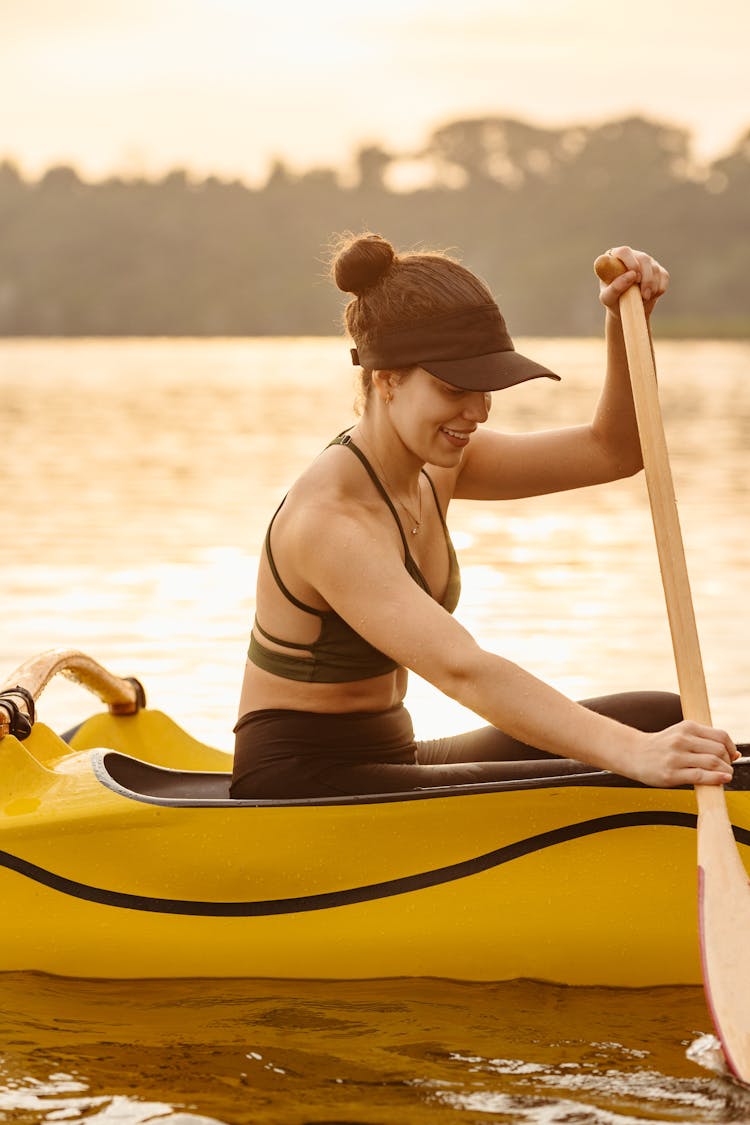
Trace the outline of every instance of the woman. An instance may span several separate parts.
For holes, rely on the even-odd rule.
[[[482,428],[490,411],[491,393],[532,378],[558,376],[515,351],[498,308],[486,285],[457,262],[436,253],[397,254],[380,236],[366,235],[344,242],[333,263],[338,288],[355,295],[346,308],[346,325],[356,345],[351,358],[361,366],[362,407],[358,423],[331,443],[292,487],[271,521],[258,574],[257,603],[237,722],[232,795],[239,798],[298,798],[407,791],[416,788],[605,769],[653,786],[727,783],[737,751],[726,732],[681,720],[679,699],[670,693],[636,692],[575,703],[505,658],[483,650],[451,615],[458,599],[460,574],[444,519],[451,498],[498,500],[537,495],[601,483],[634,474],[642,465],[618,310],[619,296],[639,282],[648,314],[668,286],[668,273],[649,255],[623,246],[612,251],[629,269],[599,294],[606,311],[607,369],[601,396],[590,425],[514,436]],[[417,744],[403,700],[409,668],[489,723],[474,732]]]

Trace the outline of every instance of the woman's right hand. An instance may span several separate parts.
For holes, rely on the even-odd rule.
[[[685,785],[726,785],[732,778],[732,763],[740,756],[728,732],[685,720],[660,732],[641,733],[641,745],[637,753],[637,759],[624,772],[647,785],[664,788]]]
[[[640,284],[646,315],[649,316],[658,299],[666,292],[669,284],[669,273],[658,261],[645,251],[635,250],[626,245],[610,249],[609,254],[619,259],[626,268],[626,272],[620,275],[611,283],[600,282],[599,300],[615,318],[619,319],[619,300],[623,293],[634,284]]]

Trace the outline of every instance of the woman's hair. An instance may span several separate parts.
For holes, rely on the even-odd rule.
[[[332,258],[332,274],[338,289],[355,295],[343,311],[346,328],[359,349],[384,330],[407,326],[425,318],[472,308],[494,300],[486,284],[457,261],[440,251],[409,251],[398,255],[389,242],[376,234],[366,233],[358,235],[343,234],[334,248]],[[360,407],[368,398],[372,372],[363,368],[360,378],[359,399]]]

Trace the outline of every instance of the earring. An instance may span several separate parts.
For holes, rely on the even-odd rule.
[[[389,406],[393,399],[393,394],[389,391],[386,395],[385,400],[385,404]]]

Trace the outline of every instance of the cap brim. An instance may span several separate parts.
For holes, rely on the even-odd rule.
[[[468,358],[445,360],[421,360],[419,366],[444,381],[462,389],[474,391],[490,391],[504,389],[535,378],[545,377],[560,381],[560,376],[543,366],[511,349]]]

